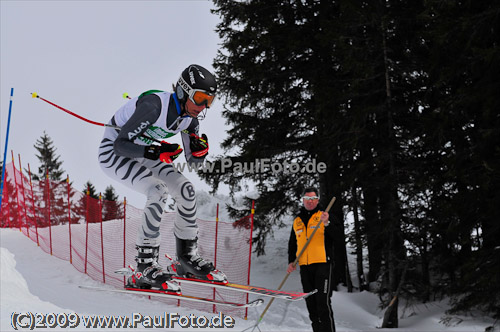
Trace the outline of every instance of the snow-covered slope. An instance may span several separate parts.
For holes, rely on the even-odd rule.
[[[175,306],[171,306],[139,296],[90,291],[78,288],[81,284],[99,286],[100,283],[77,271],[67,262],[53,257],[39,249],[37,245],[17,230],[4,229],[0,230],[1,257],[1,283],[0,287],[1,305],[1,331],[13,330],[10,323],[12,312],[55,313],[77,313],[81,315],[126,315],[130,316],[134,313],[153,316],[161,316],[165,313],[176,313],[187,316],[191,314],[202,315],[211,318],[214,314]],[[334,293],[332,300],[336,321],[337,331],[378,331],[383,313],[378,307],[378,298],[369,292],[357,293],[349,293],[341,290]],[[482,317],[455,317],[450,320],[456,325],[446,326],[439,322],[445,317],[444,312],[448,307],[445,303],[430,303],[399,311],[403,315],[400,320],[401,331],[484,331],[487,326],[493,325],[493,321]],[[286,249],[289,229],[275,230],[275,236],[267,241],[266,256],[253,257],[251,272],[251,284],[276,288],[284,277],[287,263]],[[310,327],[305,303],[275,300],[259,326],[262,331],[309,331]],[[248,320],[235,317],[235,326],[233,330],[240,331],[254,326],[265,306],[249,309]],[[301,291],[299,272],[294,272],[288,279],[283,289]],[[181,328],[177,326],[178,330],[190,330],[199,331],[199,328]],[[112,331],[119,330],[128,331],[132,329],[106,329],[101,330]],[[75,331],[100,329],[86,329],[81,326]]]
[[[67,311],[47,301],[43,301],[38,297],[32,294],[25,279],[22,275],[16,268],[15,256],[7,249],[2,247],[0,249],[1,295],[2,321],[2,330],[4,326],[3,319],[8,317],[10,313],[6,311],[7,309],[19,312],[26,312],[30,311],[39,312],[60,312]]]

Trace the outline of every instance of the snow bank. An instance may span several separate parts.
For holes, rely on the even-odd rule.
[[[49,302],[43,301],[37,296],[33,295],[30,291],[27,283],[23,276],[16,269],[16,263],[15,256],[7,249],[0,247],[0,271],[1,279],[0,288],[1,292],[0,303],[1,310],[0,314],[1,318],[1,331],[12,330],[11,323],[10,324],[12,312],[29,312],[48,313],[52,312],[59,313],[65,312],[70,314],[71,310],[63,309]]]
[[[213,314],[167,304],[140,296],[91,291],[78,288],[78,285],[102,286],[102,284],[77,271],[69,262],[58,259],[44,252],[32,241],[17,230],[0,229],[1,258],[1,286],[0,290],[1,304],[1,331],[12,331],[10,320],[13,311],[27,311],[43,313],[75,312],[81,315],[129,315],[140,313],[144,315],[159,316],[165,313],[177,313],[185,316],[192,314],[211,317]],[[332,299],[337,331],[370,331],[384,332],[411,331],[415,332],[432,331],[443,331],[484,332],[486,327],[494,325],[494,321],[486,317],[446,316],[445,311],[450,307],[444,302],[437,302],[414,305],[405,309],[406,301],[400,301],[400,329],[379,329],[384,312],[378,307],[379,301],[376,295],[369,292],[348,293],[341,287],[338,292],[334,292]],[[266,256],[252,257],[251,284],[276,288],[285,276],[287,263],[287,243],[292,220],[287,220],[287,228],[276,229],[273,236],[267,239]],[[308,313],[304,301],[295,302],[275,300],[259,326],[261,331],[311,331]],[[248,320],[237,318],[233,331],[241,331],[252,326],[257,322],[269,299],[265,297],[266,303],[260,307],[248,309]],[[300,291],[301,287],[299,274],[296,270],[289,277],[283,289]],[[214,203],[208,203],[201,209],[209,218],[214,214]],[[129,329],[102,329],[108,331],[133,331]],[[200,329],[187,328],[174,331],[200,331]],[[159,329],[138,329],[142,331],[161,330]],[[76,330],[98,330],[80,328]],[[251,294],[250,299],[259,297]],[[356,258],[349,256],[349,261]]]

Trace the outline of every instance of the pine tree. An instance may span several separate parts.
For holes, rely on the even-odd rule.
[[[20,209],[18,209],[16,197],[17,192],[14,184],[7,178],[5,178],[4,183],[3,191],[2,206],[0,218],[0,228],[11,227],[19,227],[20,218],[19,217],[19,213]]]
[[[37,157],[40,163],[38,170],[38,174],[33,174],[32,176],[33,180],[37,180],[40,181],[45,180],[47,172],[50,180],[57,181],[62,181],[63,179],[64,170],[61,167],[63,162],[59,160],[60,156],[56,156],[56,149],[52,140],[44,130],[43,135],[36,141],[35,148],[38,152]]]
[[[118,196],[113,186],[109,185],[105,190],[103,197],[103,221],[123,218],[123,213],[122,204],[118,200]]]
[[[431,126],[425,143],[435,148],[437,162],[432,165],[429,181],[433,189],[429,209],[434,221],[429,227],[433,240],[430,249],[432,255],[440,264],[435,264],[434,273],[439,273],[441,283],[452,285],[445,290],[457,296],[453,311],[468,310],[475,307],[492,312],[497,319],[500,311],[500,273],[496,267],[499,263],[498,246],[500,235],[498,220],[500,213],[499,201],[500,173],[500,119],[497,114],[500,106],[496,91],[500,89],[498,78],[500,74],[500,53],[498,49],[500,24],[499,16],[500,3],[480,1],[476,2],[430,1],[427,8],[428,24],[435,36],[433,49],[426,69],[432,82],[429,95],[434,96],[426,102],[433,106],[434,112],[428,115]]]
[[[83,194],[79,201],[77,205],[77,210],[79,215],[82,220],[87,220],[87,222],[98,222],[100,219],[101,210],[99,207],[99,195],[97,194],[95,186],[94,186],[89,179],[84,185],[82,192]]]
[[[391,303],[395,309],[402,294],[424,301],[431,299],[432,293],[457,295],[454,310],[465,310],[476,307],[499,313],[500,273],[493,266],[498,265],[499,211],[500,138],[499,97],[500,55],[498,46],[500,33],[499,4],[481,1],[376,1],[372,2],[276,1],[253,0],[242,2],[217,0],[214,12],[222,18],[217,30],[223,42],[214,64],[226,104],[223,114],[232,128],[222,145],[232,162],[253,162],[257,159],[268,158],[277,163],[294,162],[301,164],[314,160],[327,163],[327,172],[316,174],[258,172],[253,173],[238,171],[202,175],[215,191],[220,183],[228,183],[234,191],[242,190],[247,182],[255,183],[260,194],[256,211],[256,248],[263,254],[266,235],[282,218],[297,210],[298,194],[304,185],[319,183],[323,200],[335,195],[339,198],[331,214],[336,222],[343,223],[342,207],[350,206],[360,213],[356,227],[357,249],[362,250],[364,240],[368,249],[369,281],[381,281],[380,294],[385,306]],[[344,273],[345,250],[335,247],[336,276],[340,281]],[[384,316],[383,327],[398,327],[398,310],[388,310]],[[344,235],[338,231],[336,242],[343,243]]]
[[[40,163],[38,170],[38,174],[32,174],[32,179],[39,182],[39,191],[38,196],[41,201],[40,205],[43,216],[40,217],[40,226],[48,225],[50,215],[50,223],[53,225],[64,223],[67,219],[67,200],[66,183],[63,179],[64,170],[61,168],[62,164],[60,157],[56,155],[56,149],[52,140],[44,130],[43,135],[37,140],[34,146],[38,153],[36,155]]]
[[[84,185],[84,187],[82,191],[85,195],[90,195],[88,196],[94,199],[99,199],[99,195],[97,194],[95,186],[92,184],[90,180],[88,180]]]
[[[299,170],[246,172],[242,169],[224,173],[203,175],[215,190],[221,181],[229,184],[233,192],[238,192],[246,180],[255,183],[259,192],[256,213],[254,238],[258,254],[263,254],[266,237],[274,225],[280,225],[284,216],[297,211],[300,203],[299,197],[304,187],[319,184],[323,206],[336,194],[338,201],[331,212],[336,223],[343,229],[343,218],[341,196],[343,188],[338,171],[340,153],[336,141],[330,139],[331,133],[342,132],[341,114],[332,102],[342,95],[343,83],[334,79],[338,64],[333,54],[332,34],[337,27],[336,21],[338,13],[336,5],[330,2],[312,3],[256,0],[247,2],[215,1],[218,8],[214,11],[221,16],[222,22],[217,29],[223,41],[224,51],[219,52],[214,64],[219,78],[221,93],[226,97],[227,105],[223,115],[232,126],[228,137],[221,145],[229,150],[237,146],[239,153],[225,157],[235,163],[256,164],[257,160],[268,159],[271,164],[279,165],[294,164],[302,168],[308,165],[324,163],[328,169],[327,173],[312,172],[307,174]],[[346,255],[343,232],[339,232],[336,241],[336,276],[338,281],[345,281]]]

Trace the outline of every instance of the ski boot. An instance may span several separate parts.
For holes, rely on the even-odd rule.
[[[180,286],[176,281],[172,280],[172,276],[175,274],[169,267],[165,271],[158,263],[159,247],[143,246],[137,246],[138,256],[136,257],[137,267],[131,276],[128,278],[126,287],[130,288],[145,289],[151,289],[177,293],[181,292]]]
[[[176,268],[177,274],[182,277],[212,281],[220,283],[227,283],[227,279],[224,273],[216,269],[212,263],[205,260],[199,256],[197,244],[198,239],[188,240],[180,239],[176,237],[177,264]]]

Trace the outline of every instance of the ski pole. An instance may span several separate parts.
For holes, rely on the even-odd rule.
[[[92,124],[115,129],[119,130],[123,129],[121,127],[109,124],[106,124],[90,120],[73,112],[46,99],[41,97],[35,92],[31,94],[33,98],[37,98],[63,111],[82,120]],[[161,144],[162,142],[154,138],[141,134],[141,137],[148,139]]]
[[[74,113],[69,110],[58,105],[40,96],[35,92],[31,94],[33,98],[37,98],[61,110],[65,112],[82,120],[92,124],[106,127],[110,127],[118,129],[122,129],[119,127],[115,126],[93,121]]]
[[[316,232],[320,227],[321,223],[319,221],[318,223],[314,229],[313,232],[306,242],[300,253],[298,255],[293,263],[292,263],[294,268],[295,267],[303,253],[304,253],[307,247],[314,236]],[[255,326],[254,325],[252,331],[259,327],[258,326],[263,319],[264,316],[274,300],[274,298],[271,298],[271,299],[265,308],[258,320]],[[290,274],[290,272],[287,272],[287,273],[277,289],[277,290],[281,290],[281,287],[284,285]],[[327,214],[333,205],[337,197],[333,197],[330,202],[325,211]]]

